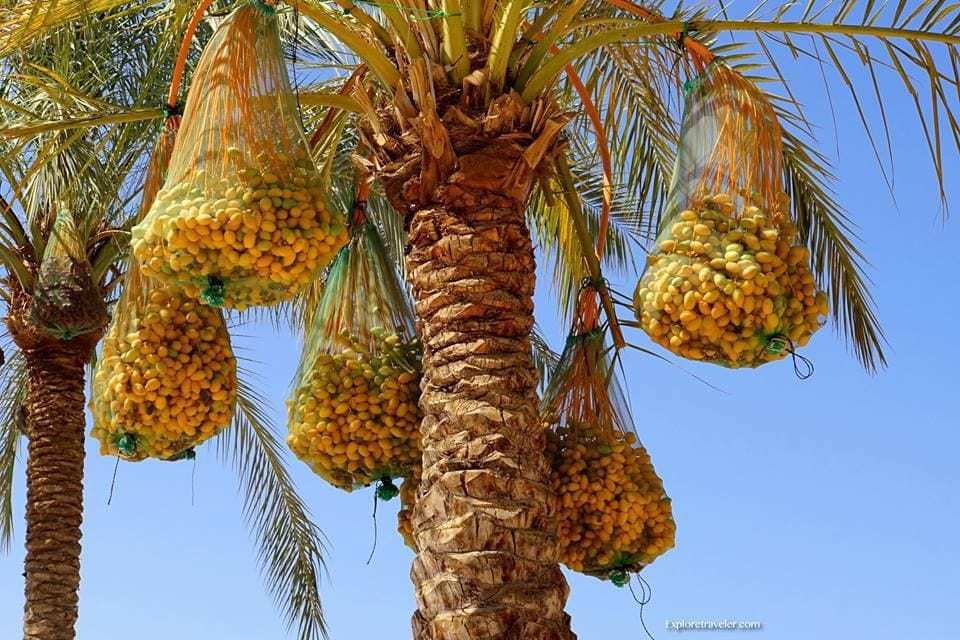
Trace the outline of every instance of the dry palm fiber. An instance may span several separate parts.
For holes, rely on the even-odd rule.
[[[166,180],[146,218],[133,229],[133,250],[146,275],[162,280],[211,305],[242,309],[255,305],[269,305],[292,297],[316,276],[346,240],[344,222],[327,207],[324,184],[310,157],[283,59],[276,18],[271,7],[259,1],[241,5],[221,25],[207,45],[194,74]]]
[[[100,453],[137,461],[147,458],[173,460],[192,456],[193,449],[229,425],[235,406],[237,365],[221,310],[198,303],[180,290],[143,278],[135,264],[131,264],[112,324],[103,342],[102,352],[94,371],[91,409],[94,420],[92,435],[101,442]]]
[[[32,295],[31,322],[59,339],[68,340],[80,335],[101,329],[107,324],[109,318],[103,297],[93,278],[81,230],[73,213],[64,208],[56,216],[41,264],[39,276]]]
[[[670,501],[645,449],[636,439],[626,401],[613,370],[613,360],[605,344],[604,330],[579,322],[567,343],[543,397],[541,408],[543,419],[550,430],[547,441],[552,486],[557,502],[558,537],[562,562],[573,570],[610,580],[619,586],[625,584],[631,572],[639,571],[674,545],[675,528]]]
[[[720,62],[711,63],[699,77],[688,83],[680,145],[668,201],[655,246],[648,259],[647,268],[636,289],[634,301],[640,325],[652,339],[679,356],[734,367],[753,367],[782,358],[796,346],[804,346],[820,327],[827,312],[826,295],[816,290],[807,248],[801,244],[789,215],[789,201],[783,190],[781,130],[774,108],[756,86]]]
[[[292,397],[288,400],[289,416],[288,444],[293,452],[332,485],[348,490],[380,481],[378,495],[387,500],[396,493],[390,478],[407,476],[421,460],[419,390],[421,349],[415,335],[411,302],[375,225],[358,214],[349,241],[331,265],[317,309],[307,323],[304,349]]]

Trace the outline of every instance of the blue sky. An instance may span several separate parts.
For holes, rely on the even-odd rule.
[[[804,351],[816,364],[816,376],[800,383],[786,362],[754,371],[730,371],[702,365],[684,365],[725,392],[713,391],[679,369],[638,353],[627,353],[628,386],[638,429],[672,497],[678,529],[677,547],[645,572],[655,592],[644,618],[657,638],[670,638],[667,620],[759,620],[765,629],[750,636],[786,640],[816,637],[937,640],[957,637],[955,601],[960,575],[960,479],[955,452],[960,446],[957,413],[958,338],[955,326],[960,307],[960,231],[953,219],[942,225],[927,152],[907,99],[891,82],[898,208],[887,194],[843,89],[835,89],[840,135],[837,142],[819,76],[810,65],[787,65],[827,152],[840,148],[837,192],[860,227],[880,314],[890,342],[890,368],[873,378],[863,372],[828,327]],[[287,637],[258,574],[252,541],[242,522],[235,480],[210,449],[201,449],[196,469],[196,503],[191,505],[191,463],[121,465],[112,507],[106,505],[114,460],[99,457],[92,441],[88,445],[79,640],[208,640],[277,640]],[[396,503],[379,508],[380,541],[373,564],[365,566],[372,539],[370,493],[347,494],[330,488],[292,459],[296,482],[329,540],[329,575],[321,584],[333,639],[408,638],[413,599],[408,573],[412,556],[394,532]],[[638,611],[627,592],[590,578],[571,575],[573,628],[585,639],[642,637]],[[236,342],[260,362],[261,381],[279,425],[299,346],[294,338],[265,327],[247,330]],[[0,558],[0,638],[19,637],[22,605],[22,526],[11,554]],[[564,332],[552,315],[549,291],[538,292],[540,322],[559,344]],[[953,203],[960,201],[960,161],[950,152],[946,163]],[[18,473],[17,512],[22,513],[22,473]],[[742,633],[715,632],[710,639],[742,637]]]

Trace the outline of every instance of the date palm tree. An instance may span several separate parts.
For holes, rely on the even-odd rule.
[[[13,531],[12,491],[21,440],[27,441],[26,470],[27,485],[24,639],[72,640],[77,619],[83,494],[86,371],[108,322],[108,312],[124,282],[127,232],[138,216],[143,175],[157,126],[145,120],[128,126],[88,126],[70,131],[39,129],[0,142],[0,261],[4,270],[0,291],[5,314],[4,364],[0,378],[0,546],[8,550]],[[73,111],[102,109],[108,100],[160,102],[168,81],[150,58],[171,56],[180,40],[150,21],[177,21],[177,17],[146,14],[118,15],[102,24],[84,20],[49,31],[0,61],[5,73],[0,88],[0,128],[7,134],[10,117],[59,122]],[[237,472],[244,498],[246,518],[256,536],[266,581],[301,638],[320,638],[326,631],[317,583],[323,564],[321,538],[286,470],[281,448],[257,390],[241,377],[235,419],[214,444],[221,458]],[[118,46],[121,36],[133,38],[133,46]],[[123,74],[104,71],[122,67]]]
[[[397,215],[394,246],[402,246],[424,347],[422,408],[423,474],[413,521],[418,554],[411,571],[419,606],[413,617],[414,636],[420,640],[500,638],[551,639],[573,637],[565,607],[568,588],[558,566],[536,393],[538,377],[531,351],[536,247],[552,265],[559,310],[568,315],[584,280],[598,293],[615,346],[626,344],[603,273],[635,267],[636,247],[650,240],[664,208],[679,135],[678,108],[685,84],[699,64],[720,58],[768,94],[783,124],[783,181],[791,197],[791,214],[811,252],[815,275],[832,300],[833,320],[859,361],[871,372],[885,365],[883,334],[874,311],[849,217],[831,195],[832,174],[827,158],[815,148],[810,125],[787,80],[783,55],[814,60],[832,81],[848,91],[884,178],[883,147],[890,147],[885,94],[897,84],[915,101],[918,126],[931,153],[934,181],[946,199],[942,157],[960,147],[957,68],[960,63],[960,8],[938,0],[888,4],[850,0],[759,6],[733,17],[723,3],[683,9],[621,0],[530,1],[526,0],[292,0],[279,11],[302,69],[321,64],[315,55],[327,37],[352,54],[337,63],[349,73],[332,83],[304,82],[300,98],[319,158],[332,180],[344,148],[374,177],[385,202]],[[0,36],[0,55],[95,12],[190,12],[180,3],[60,0],[52,9],[13,9]],[[160,116],[155,106],[137,99],[63,116],[60,124],[18,113],[6,136],[15,140],[41,128],[48,131],[132,123]],[[592,248],[599,235],[608,246],[601,256]],[[867,101],[875,102],[877,122],[867,116]]]

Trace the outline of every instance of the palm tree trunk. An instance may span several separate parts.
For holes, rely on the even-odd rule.
[[[507,144],[492,145],[459,158],[459,169],[434,191],[429,204],[412,206],[407,264],[425,351],[422,403],[423,477],[413,519],[418,552],[412,571],[419,609],[413,619],[416,640],[566,640],[573,638],[564,606],[569,591],[558,565],[553,523],[554,500],[545,481],[544,434],[538,421],[537,376],[531,357],[535,268],[531,237],[523,216],[531,178],[519,186],[514,181],[520,151]]]
[[[84,460],[85,402],[85,366],[102,332],[102,327],[68,341],[54,338],[27,320],[29,304],[18,296],[7,322],[11,334],[24,356],[28,375],[28,385],[25,403],[28,444],[27,479],[24,640],[74,640],[78,610]]]
[[[26,353],[29,385],[26,403],[28,436],[25,587],[24,640],[73,640],[78,610],[78,592],[80,580],[80,564],[85,422],[84,407],[84,359],[68,350],[56,352]]]

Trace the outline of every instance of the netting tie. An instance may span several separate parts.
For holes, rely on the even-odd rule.
[[[399,490],[392,480],[389,476],[385,476],[378,481],[375,492],[378,499],[387,502],[399,495]]]
[[[277,11],[276,7],[271,3],[264,0],[249,0],[250,4],[266,16],[275,16]]]
[[[162,106],[162,110],[166,119],[183,115],[183,107],[181,103],[172,104],[164,103]]]
[[[599,293],[609,289],[609,284],[607,279],[603,277],[596,278],[586,277],[581,281],[580,292],[582,292],[586,289],[590,288]]]
[[[794,343],[788,336],[781,334],[776,334],[769,337],[764,348],[770,355],[780,355],[785,351],[791,355],[795,374],[799,380],[808,380],[814,373],[814,365],[809,359],[797,352]]]
[[[581,341],[588,341],[592,339],[596,339],[602,337],[604,334],[604,329],[598,326],[586,332],[580,333],[571,333],[567,338],[566,342],[567,346],[574,344]]]
[[[136,454],[137,446],[137,439],[136,435],[129,433],[124,433],[117,438],[116,443],[117,449],[124,455],[130,457],[134,456]]]
[[[201,293],[201,298],[203,302],[212,307],[223,307],[225,300],[225,283],[221,278],[214,276],[208,276],[206,286]]]
[[[626,569],[615,569],[609,573],[609,579],[614,586],[621,588],[630,583],[630,575]]]

